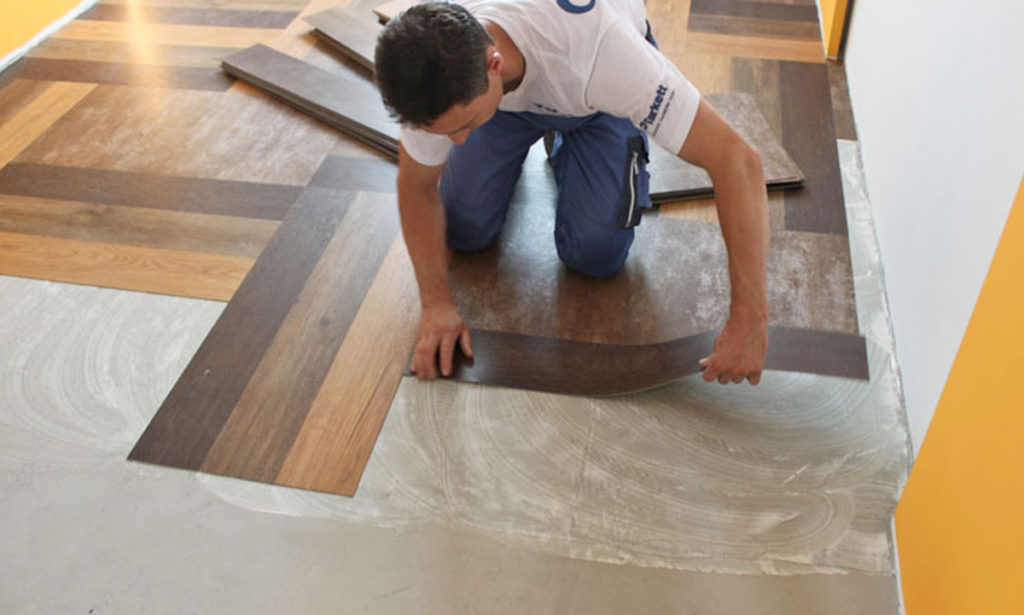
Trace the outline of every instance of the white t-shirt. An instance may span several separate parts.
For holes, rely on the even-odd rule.
[[[599,112],[630,119],[635,126],[671,152],[679,152],[692,125],[700,100],[700,94],[675,66],[646,40],[646,12],[642,0],[457,0],[478,19],[492,22],[505,30],[524,57],[526,70],[518,88],[502,96],[498,109],[511,112],[529,111],[540,114],[579,117]],[[403,124],[399,134],[405,150],[422,165],[435,166],[445,163],[453,142],[446,136],[431,134]]]

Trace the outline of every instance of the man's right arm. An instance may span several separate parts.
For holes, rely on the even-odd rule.
[[[417,344],[413,356],[411,368],[420,378],[431,379],[437,377],[438,357],[440,352],[440,368],[443,375],[450,375],[455,344],[459,343],[466,356],[472,356],[470,331],[455,306],[451,293],[448,275],[450,253],[446,246],[445,217],[438,190],[438,183],[445,165],[433,166],[422,165],[410,156],[399,142],[398,200],[403,234],[414,269],[420,293],[422,313]]]

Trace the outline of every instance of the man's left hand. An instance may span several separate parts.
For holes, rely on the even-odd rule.
[[[731,316],[717,338],[711,356],[700,360],[700,365],[704,368],[703,379],[709,382],[717,379],[720,384],[740,383],[746,378],[752,386],[758,384],[762,372],[767,343],[766,323],[761,319],[749,320]]]

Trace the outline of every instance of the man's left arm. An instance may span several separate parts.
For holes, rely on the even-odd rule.
[[[717,379],[720,383],[741,382],[745,379],[756,385],[760,379],[767,343],[767,310],[765,270],[769,241],[766,192],[760,155],[705,100],[701,100],[694,122],[678,155],[685,160],[706,169],[713,182],[718,215],[727,250],[731,288],[731,304],[726,324],[716,340],[712,354],[700,362],[704,369],[703,378],[709,382]]]

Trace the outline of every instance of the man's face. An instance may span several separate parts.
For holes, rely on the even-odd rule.
[[[456,144],[463,144],[471,131],[477,127],[482,125],[491,119],[499,106],[503,91],[499,63],[493,69],[488,71],[488,89],[482,94],[463,105],[455,105],[442,114],[431,124],[423,128],[426,132],[447,136]]]

